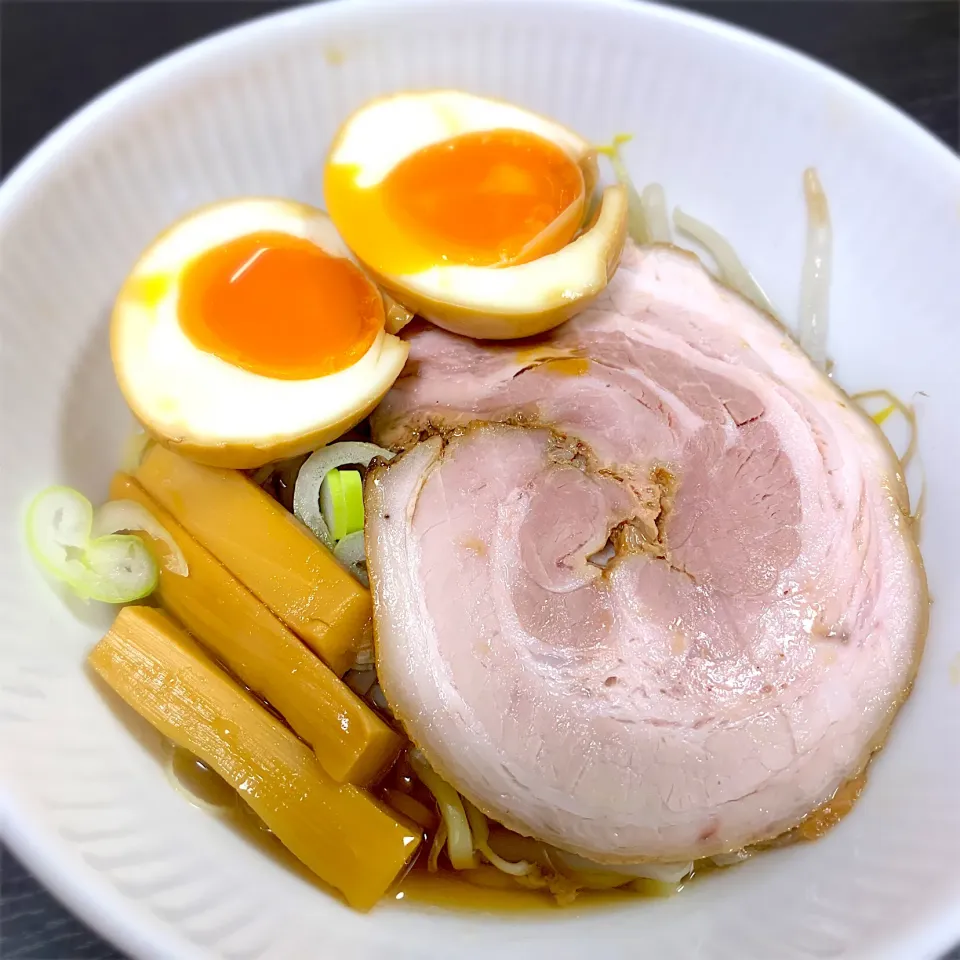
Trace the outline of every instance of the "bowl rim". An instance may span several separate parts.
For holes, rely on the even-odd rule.
[[[0,182],[0,225],[15,207],[17,198],[31,182],[54,164],[61,150],[108,118],[109,114],[161,86],[167,76],[273,34],[295,31],[297,24],[310,19],[351,20],[364,13],[444,6],[444,0],[325,0],[255,17],[200,38],[159,57],[106,88],[42,138]],[[648,0],[521,0],[526,5],[577,8],[600,6],[623,11],[641,18],[677,25],[780,61],[810,76],[822,78],[854,98],[858,107],[897,125],[896,132],[954,176],[960,176],[960,154],[890,101],[843,72],[785,44],[705,14]],[[460,0],[477,6],[516,5],[516,0]]]
[[[207,65],[216,70],[234,52],[300,31],[304,24],[353,23],[385,13],[424,11],[446,5],[447,0],[329,0],[265,14],[214,32],[163,55],[116,82],[83,105],[32,148],[0,183],[0,229],[30,194],[33,182],[54,172],[62,154],[105,125],[115,122],[125,109],[140,112],[151,96],[163,96],[170,78]],[[21,862],[73,915],[133,958],[203,958],[209,955],[120,893],[93,871],[87,872],[79,860],[67,869],[65,851],[54,836],[35,826],[27,810],[20,809],[7,788],[0,786],[0,837]],[[940,168],[944,177],[960,183],[960,157],[947,144],[907,115],[903,110],[844,73],[781,43],[705,14],[647,0],[519,0],[459,0],[481,6],[521,5],[531,9],[549,3],[552,13],[560,7],[578,11],[594,5],[615,9],[649,22],[666,23],[779,63],[812,79],[818,79],[853,99],[857,109],[885,123],[897,138],[909,143],[913,155]],[[937,957],[960,942],[960,903],[887,945],[882,956],[902,958],[908,948],[912,956]]]

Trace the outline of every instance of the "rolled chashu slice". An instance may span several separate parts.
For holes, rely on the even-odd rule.
[[[423,441],[374,474],[367,488],[367,545],[377,627],[379,681],[410,736],[436,768],[484,812],[513,829],[600,862],[682,861],[726,852],[773,837],[794,826],[861,770],[909,689],[927,624],[926,585],[898,465],[882,433],[813,365],[779,326],[711,279],[693,259],[671,249],[629,249],[617,276],[597,306],[523,349],[476,343],[433,329],[413,334],[409,372],[388,397],[374,422],[377,442],[403,442],[424,429],[461,428]],[[462,424],[509,419],[541,426]],[[604,566],[598,554],[609,541],[616,556]]]

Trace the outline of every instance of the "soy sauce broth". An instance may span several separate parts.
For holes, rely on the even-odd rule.
[[[518,913],[578,912],[585,909],[613,908],[664,895],[621,888],[598,890],[580,889],[574,901],[560,905],[549,891],[524,889],[488,863],[470,871],[453,871],[442,853],[436,871],[428,870],[428,857],[435,827],[440,821],[432,795],[414,775],[403,754],[374,792],[398,817],[420,828],[417,819],[396,809],[398,795],[409,797],[416,806],[408,808],[422,818],[424,810],[433,817],[429,828],[423,827],[424,841],[416,858],[384,900],[470,911]],[[264,822],[216,772],[193,754],[168,742],[165,747],[168,771],[178,790],[189,800],[227,824],[248,842],[327,894],[340,895],[311,872],[284,847]],[[852,809],[866,782],[865,771],[843,785],[832,798],[791,831],[763,847],[779,847],[820,838]],[[689,883],[728,868],[707,860],[695,861],[693,874],[677,887],[679,893]]]
[[[436,872],[428,871],[427,863],[433,834],[425,832],[425,840],[417,857],[397,884],[385,897],[383,903],[393,901],[463,910],[505,912],[545,912],[618,905],[638,899],[640,894],[623,890],[581,891],[573,905],[560,907],[547,891],[522,889],[494,868],[484,864],[466,876],[441,861]],[[336,891],[317,877],[288,851],[263,821],[215,771],[187,750],[166,742],[164,748],[168,773],[177,790],[189,801],[227,825],[245,841],[326,893],[339,897]],[[411,776],[403,764],[398,763],[385,779],[378,796],[397,788],[386,784],[405,783],[411,797],[428,809],[433,807],[429,792]],[[411,819],[394,810],[396,815],[410,823]]]

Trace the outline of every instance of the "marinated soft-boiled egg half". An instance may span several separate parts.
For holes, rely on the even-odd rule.
[[[583,308],[606,287],[618,264],[626,233],[627,197],[622,187],[606,187],[590,223],[585,223],[597,178],[595,152],[588,142],[557,123],[515,106],[453,90],[401,94],[373,101],[351,116],[338,134],[327,160],[324,185],[327,209],[343,239],[366,268],[400,303],[446,329],[475,338],[513,339],[549,330]]]
[[[312,450],[342,434],[369,414],[402,371],[408,346],[385,330],[385,302],[378,289],[355,262],[326,215],[313,207],[281,199],[240,199],[207,206],[179,221],[147,249],[122,287],[112,315],[111,350],[119,386],[135,415],[158,440],[203,463],[244,469]]]

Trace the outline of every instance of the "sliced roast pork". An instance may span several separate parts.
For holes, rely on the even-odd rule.
[[[814,367],[778,325],[711,279],[695,259],[671,248],[628,249],[614,282],[593,308],[546,336],[520,344],[480,344],[428,327],[412,334],[409,368],[374,417],[375,440],[408,447],[405,455],[374,471],[367,486],[367,544],[376,615],[380,680],[390,704],[432,764],[484,813],[520,832],[597,861],[686,860],[725,852],[778,835],[803,819],[863,767],[909,688],[926,628],[927,592],[897,462],[880,430]]]

